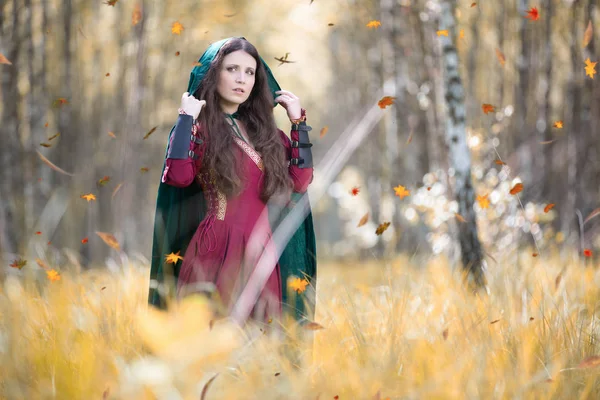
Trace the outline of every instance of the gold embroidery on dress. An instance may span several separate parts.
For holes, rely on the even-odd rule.
[[[258,152],[251,147],[246,143],[240,139],[236,137],[233,137],[234,141],[243,149],[254,162],[261,171],[264,171],[264,167],[262,159]]]
[[[219,220],[224,220],[227,206],[227,200],[225,194],[217,188],[213,170],[211,168],[210,173],[203,172],[197,175],[198,180],[203,188],[203,190],[207,192],[208,202],[208,210],[216,214],[216,218]],[[212,204],[216,198],[218,204]]]

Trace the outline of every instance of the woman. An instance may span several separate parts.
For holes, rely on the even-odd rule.
[[[252,230],[263,233],[253,237],[260,251],[266,247],[272,233],[270,220],[264,211],[268,200],[288,209],[293,201],[305,192],[313,177],[312,153],[308,133],[311,129],[306,123],[306,113],[293,93],[280,89],[270,70],[253,45],[243,38],[228,38],[212,44],[202,56],[191,74],[188,90],[183,94],[177,122],[171,131],[157,202],[154,236],[149,302],[162,308],[169,292],[157,290],[162,282],[176,286],[177,298],[196,292],[213,290],[227,311],[231,310],[255,266],[259,253],[249,250]],[[285,248],[252,309],[254,320],[269,321],[282,315],[282,302],[287,301],[286,281],[289,276],[306,277],[315,286],[316,269],[314,233],[312,226],[312,216],[310,212]],[[272,108],[280,103],[286,110],[291,123],[291,140],[275,124]],[[313,310],[304,310],[301,299],[290,307],[297,317],[310,318]],[[183,261],[173,265],[165,262],[165,255],[178,252],[183,253]]]

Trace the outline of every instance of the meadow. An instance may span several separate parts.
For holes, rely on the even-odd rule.
[[[319,264],[316,323],[302,327],[284,322],[273,333],[263,334],[252,324],[242,331],[223,320],[212,320],[212,308],[203,298],[191,297],[169,312],[146,309],[148,266],[128,261],[118,268],[99,268],[82,271],[75,267],[63,266],[59,280],[49,281],[42,269],[12,269],[0,286],[0,397],[8,399],[415,399],[591,399],[600,396],[597,304],[600,297],[600,274],[592,259],[581,260],[576,254],[552,254],[544,257],[525,252],[488,265],[488,290],[474,294],[463,285],[461,272],[442,257],[422,259],[405,255],[390,261]]]

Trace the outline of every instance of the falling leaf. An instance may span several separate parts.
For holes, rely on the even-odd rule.
[[[173,34],[175,34],[180,35],[181,33],[184,29],[183,25],[179,22],[177,21],[173,23],[172,26],[171,30]]]
[[[109,246],[114,249],[118,251],[120,251],[120,245],[116,239],[112,234],[104,232],[100,232],[96,231],[95,233]]]
[[[68,104],[68,100],[67,102],[66,98],[57,98],[53,103],[53,107],[60,107],[65,104]]]
[[[593,31],[592,24],[591,20],[590,20],[584,33],[584,37],[582,45],[583,49],[584,48],[589,44],[593,36]]]
[[[116,135],[111,131],[109,131],[108,133],[109,137],[110,135],[111,137],[116,139]]]
[[[107,0],[107,2],[103,3],[108,5],[110,6],[113,6],[114,7],[118,0]]]
[[[372,20],[365,25],[369,28],[379,28],[377,27],[381,26],[381,22],[377,20]]]
[[[303,293],[306,289],[306,286],[310,283],[305,279],[303,279],[296,277],[289,282],[288,287],[293,290],[294,290],[299,294]]]
[[[51,144],[46,143],[42,142],[41,144],[40,142],[40,145],[47,148],[51,147]]]
[[[157,127],[158,126],[154,127],[143,137],[144,140],[148,138],[157,128]]]
[[[489,325],[494,324],[500,321],[500,319],[496,319],[498,320],[495,320],[489,323],[491,324]]]
[[[509,193],[512,195],[514,195],[520,193],[523,189],[523,184],[519,183],[516,183],[511,189]]]
[[[111,198],[115,198],[114,197],[121,187],[122,187],[123,183],[124,182],[122,182],[118,184],[113,191],[112,194]]]
[[[93,200],[96,200],[96,196],[94,194],[88,193],[89,194],[81,195],[80,194],[80,198],[86,199],[89,202]]]
[[[361,227],[361,226],[365,225],[369,218],[369,213],[367,212],[360,220],[357,226],[357,227]]]
[[[483,105],[482,103],[482,109],[485,114],[487,114],[495,111],[495,107],[493,105],[484,103]]]
[[[41,235],[43,233],[41,231],[37,231],[36,233],[37,235]]]
[[[535,21],[539,19],[539,13],[537,8],[536,7],[532,7],[528,12],[527,10],[527,15],[524,17]]]
[[[591,249],[587,249],[587,248],[583,250],[583,253],[585,257],[592,257],[593,254]]]
[[[378,101],[378,105],[381,109],[385,109],[388,106],[394,104],[394,99],[395,101],[396,97],[388,96],[384,96]]]
[[[27,261],[23,259],[19,258],[15,260],[9,265],[9,266],[13,268],[22,269],[27,263]]]
[[[328,23],[328,26],[334,26],[334,24],[332,23]],[[312,4],[312,1],[311,2]]]
[[[82,239],[81,242],[83,244],[89,243],[88,242],[88,237],[86,237]]]
[[[476,6],[476,2],[473,2],[470,6],[471,8]]]
[[[149,171],[149,168],[147,167],[144,167],[140,168],[140,170],[143,174],[144,173]]]
[[[429,185],[427,188],[427,191],[430,191],[431,189],[431,188]]]
[[[105,76],[105,77],[109,77],[110,75],[110,73],[106,73]]]
[[[376,232],[377,235],[381,235],[390,225],[390,222],[384,222],[377,227]]]
[[[464,29],[460,29],[459,32],[459,39],[463,39],[465,38],[465,34]]]
[[[302,326],[306,329],[311,330],[318,330],[325,329],[323,326],[315,322],[311,321],[309,322],[308,322]]]
[[[502,66],[506,65],[505,64],[505,57],[503,53],[500,49],[496,48],[495,52],[498,59]]]
[[[280,375],[280,372],[278,372],[273,375],[276,377]]]
[[[142,17],[142,11],[141,7],[137,2],[134,7],[134,9],[132,13],[132,25],[134,26],[138,24],[141,21]]]
[[[165,256],[165,261],[169,264],[175,264],[179,261],[177,260],[183,260],[183,258],[184,257],[180,256],[180,251],[179,251],[176,253],[171,252],[171,253]]]
[[[410,144],[412,141],[414,131],[412,129],[407,139],[406,144]]]
[[[179,56],[180,55],[180,51],[176,51],[175,56]]]
[[[585,62],[586,66],[585,69],[587,77],[588,76],[590,76],[593,80],[594,78],[594,74],[596,74],[595,66],[597,63],[598,62],[594,62],[592,63],[588,57]]]
[[[548,144],[549,144],[555,141],[555,139],[547,141],[544,141],[538,142],[543,145]]]
[[[596,367],[600,365],[600,356],[595,355],[586,358],[582,361],[580,363],[577,367],[578,368],[591,368]]]
[[[553,124],[553,127],[560,129],[563,128],[563,121],[561,120],[557,121]]]
[[[537,257],[538,255],[538,253],[534,253],[536,252],[532,253],[533,258],[534,257]]]
[[[465,218],[461,215],[459,213],[455,213],[455,217],[460,221],[458,222],[465,223],[467,222]]]
[[[39,266],[44,269],[46,270],[50,270],[50,269],[49,265],[42,260],[38,258],[35,259],[37,260],[35,260],[38,265]]]
[[[38,155],[42,161],[43,162],[51,168],[56,171],[66,175],[73,176],[73,174],[71,173],[69,173],[58,167],[51,162],[37,150],[35,151],[39,154]]]
[[[410,190],[407,190],[404,186],[400,185],[396,187],[394,187],[395,195],[400,197],[402,199],[407,196],[410,195]]]
[[[98,185],[102,186],[106,185],[106,183],[110,181],[110,177],[109,176],[105,176],[98,181]]]
[[[600,208],[596,208],[598,209],[593,210],[584,221],[583,224],[587,223],[588,221],[597,216],[600,215]]]
[[[551,204],[546,205],[544,209],[544,213],[548,213],[555,205],[554,203],[549,203]]]
[[[441,35],[448,37],[448,30],[437,30],[436,32],[437,36],[443,36]]]
[[[356,186],[354,187],[350,190],[350,194],[353,196],[357,196],[359,194],[360,190],[360,188]]]
[[[53,269],[46,272],[47,274],[48,279],[53,282],[56,281],[60,280],[61,278],[57,271]]]
[[[54,139],[59,136],[60,136],[60,133],[57,133],[52,136],[48,138],[48,141],[50,141]]]
[[[498,159],[494,161],[496,162],[495,163],[498,165],[507,165],[506,163],[499,159]]]
[[[446,328],[442,333],[443,338],[445,341],[448,337],[449,332],[449,328]]]
[[[479,205],[482,209],[486,209],[489,207],[489,203],[488,194],[487,194],[483,196],[477,195],[476,199]]]
[[[0,55],[0,64],[12,65],[12,64],[1,52]]]
[[[206,399],[206,395],[210,386],[214,380],[218,377],[219,374],[217,373],[206,382],[201,392],[200,400],[204,400]]]
[[[322,137],[326,135],[328,131],[328,126],[324,126],[320,131],[320,137]]]

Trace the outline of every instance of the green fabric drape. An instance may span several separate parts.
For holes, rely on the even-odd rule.
[[[206,204],[201,186],[195,181],[187,188],[178,188],[159,182],[153,233],[153,242],[148,303],[162,309],[167,309],[166,297],[174,297],[181,261],[176,264],[167,264],[164,259],[167,254],[180,252],[183,257],[193,235],[206,213]],[[308,290],[303,294],[294,296],[294,304],[290,304],[286,282],[289,276],[306,277],[312,286],[316,288],[316,244],[312,216],[310,211],[286,246],[279,260],[281,270],[283,302],[284,312],[292,313],[297,320],[314,319],[315,290]],[[200,65],[195,66],[191,73],[187,91],[191,94],[195,93],[218,51],[231,37],[211,44],[199,60]],[[266,70],[268,78],[268,83],[274,99],[278,96],[275,92],[281,89],[267,65],[261,57],[262,63]],[[279,222],[290,210],[291,205],[298,201],[303,194],[292,192],[292,200],[276,221],[271,217],[271,225],[274,230]],[[173,126],[169,134],[168,143],[175,127]],[[156,289],[160,285],[164,290]],[[279,103],[274,102],[274,108]],[[168,144],[165,157],[168,151]]]

